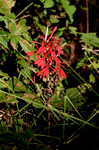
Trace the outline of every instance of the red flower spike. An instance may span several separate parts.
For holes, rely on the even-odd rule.
[[[42,78],[48,78],[48,77],[50,73],[54,73],[58,74],[59,78],[62,79],[67,78],[67,75],[62,68],[63,68],[64,63],[60,58],[61,55],[64,55],[63,48],[61,45],[62,43],[62,38],[58,38],[57,36],[54,36],[55,31],[56,33],[57,27],[55,27],[52,32],[50,36],[49,35],[48,40],[46,36],[46,41],[44,36],[41,36],[38,38],[42,39],[41,46],[38,46],[41,44],[37,42],[33,42],[36,44],[37,52],[36,51],[37,59],[35,62],[35,63],[40,69],[40,71],[36,74]],[[34,53],[31,52],[26,55],[30,56]]]

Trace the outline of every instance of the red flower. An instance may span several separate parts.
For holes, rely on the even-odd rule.
[[[38,46],[41,44],[37,42],[33,42],[36,44],[37,50],[36,54],[37,56],[37,61],[36,59],[35,64],[39,67],[40,71],[36,74],[43,78],[44,77],[48,77],[50,73],[54,73],[58,74],[59,78],[63,79],[68,77],[67,76],[67,75],[62,68],[63,68],[64,63],[63,62],[60,58],[61,55],[64,55],[63,49],[61,45],[62,43],[62,39],[57,37],[58,36],[53,36],[57,29],[57,27],[55,27],[52,32],[51,35],[47,38],[46,36],[46,38],[42,36],[43,37],[39,37],[42,39],[41,46]],[[27,55],[30,56],[32,55],[32,52],[28,52]]]
[[[59,69],[59,73],[58,71],[59,77],[61,77],[61,79],[67,78],[67,74],[62,70],[64,69]]]
[[[38,75],[41,77],[45,77],[48,78],[49,72],[48,67],[46,67],[39,72],[38,71]]]
[[[46,49],[45,44],[43,41],[42,44],[40,48],[38,49],[37,54],[41,54],[42,52],[42,54],[46,53]]]
[[[41,58],[36,61],[35,62],[35,63],[37,66],[42,68],[42,70],[45,66],[46,68],[45,59],[46,58]]]

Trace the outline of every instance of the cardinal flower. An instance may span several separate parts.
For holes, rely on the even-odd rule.
[[[46,78],[51,74],[56,73],[59,77],[61,79],[67,78],[67,73],[65,73],[63,67],[64,67],[64,63],[59,56],[64,55],[63,47],[61,46],[62,44],[62,39],[54,35],[55,31],[56,33],[57,27],[55,27],[52,31],[52,32],[48,37],[47,33],[45,36],[40,37],[42,41],[41,40],[41,44],[37,42],[33,42],[35,43],[37,48],[38,48],[36,52],[36,54],[37,60],[33,63],[36,64],[39,68],[39,72],[36,74],[42,78]],[[32,52],[28,52],[30,53],[27,53],[28,56],[32,56]]]

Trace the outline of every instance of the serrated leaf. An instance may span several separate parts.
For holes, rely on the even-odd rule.
[[[44,4],[44,8],[50,8],[54,6],[54,1],[52,0],[45,0]]]

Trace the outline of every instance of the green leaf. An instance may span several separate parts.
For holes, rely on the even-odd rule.
[[[9,0],[5,1],[6,3],[9,8],[9,9],[13,7],[15,4],[16,0]]]
[[[76,69],[78,69],[85,65],[86,61],[87,61],[89,60],[85,57],[80,60],[79,61],[76,66]]]
[[[44,8],[50,8],[54,6],[54,1],[52,0],[45,0],[44,4]]]
[[[72,26],[69,26],[70,33],[74,34],[76,37],[77,33],[77,28]]]
[[[50,19],[51,23],[58,23],[60,21],[54,16],[56,15],[50,15]]]
[[[10,20],[8,27],[9,31],[13,34],[15,34],[17,30],[16,23],[15,24],[14,19],[12,23]]]
[[[17,32],[19,32],[17,28],[16,24],[13,20],[13,22],[10,22],[8,27],[10,32],[9,36],[10,42],[10,43],[14,49],[17,49],[18,43],[20,40],[20,34]]]
[[[8,18],[5,16],[0,16],[0,22],[4,22],[6,27],[7,29],[8,27]]]
[[[81,40],[86,44],[89,46],[92,46],[99,47],[99,39],[96,35],[96,33],[81,33]]]
[[[0,13],[6,15],[7,17],[10,13],[10,10],[8,6],[4,0],[0,0]]]
[[[11,12],[11,8],[15,5],[15,0],[0,0],[0,13],[5,15],[8,16],[9,16]]]
[[[5,94],[0,92],[0,103],[4,103],[2,102],[8,103],[12,103],[13,104],[18,103],[18,102],[14,96],[9,96]]]
[[[1,30],[0,31],[0,43],[4,48],[8,48],[8,43],[9,39],[8,38],[9,33],[5,31]]]
[[[34,107],[39,109],[46,108],[46,106],[44,106],[44,104],[40,101],[39,100],[36,102],[32,101],[32,103],[33,107]]]
[[[9,83],[9,80],[7,81],[4,80],[4,78],[0,78],[0,89],[4,88],[8,89],[13,92],[13,89]]]
[[[16,82],[14,90],[17,92],[25,92],[26,91],[26,87],[24,85],[21,81],[17,81],[17,84]]]
[[[29,35],[28,31],[30,27],[29,28],[26,24],[26,20],[24,19],[22,19],[18,22],[17,27],[17,32],[16,33],[24,37],[24,39],[29,40],[27,41],[32,41],[30,36]]]
[[[65,29],[65,27],[61,27],[63,28],[59,28],[58,31],[58,35],[59,37],[62,36]]]
[[[70,20],[70,23],[73,23],[73,16],[76,10],[76,7],[72,5],[69,4],[71,3],[67,0],[62,0],[60,1],[65,11],[68,15]]]
[[[0,70],[0,77],[4,77],[8,78],[9,77],[7,73],[5,73]]]
[[[36,17],[33,17],[35,24],[39,29],[40,27],[40,29],[44,34],[46,30],[46,26],[41,24],[39,21],[40,20]],[[34,32],[35,32],[35,31],[34,30]]]
[[[95,81],[95,77],[92,73],[89,75],[89,79],[90,83],[95,83],[96,79]]]
[[[30,51],[31,44],[27,41],[30,41],[32,44],[32,40],[28,33],[28,27],[26,25],[26,20],[23,19],[21,20],[16,24],[15,20],[13,18],[13,21],[10,21],[8,27],[10,32],[9,36],[10,42],[13,48],[16,49],[17,49],[18,44],[19,42],[21,46],[26,52],[28,48]]]
[[[44,0],[39,0],[43,3],[46,1]]]
[[[17,49],[19,41],[20,41],[20,37],[15,35],[10,35],[10,43],[13,48],[13,49]]]
[[[77,88],[68,88],[66,91],[66,95],[70,100],[75,107],[77,110],[77,108],[82,106],[84,104],[85,100],[85,99]],[[67,101],[67,110],[71,111],[72,109],[73,111],[73,108],[71,104]]]
[[[22,48],[25,52],[29,52],[33,50],[33,45],[28,42],[27,40],[23,39],[22,38],[19,42]]]
[[[15,16],[16,18],[15,14],[11,13],[11,14],[8,15],[10,16],[0,16],[0,20],[2,23],[2,20],[5,24],[5,26],[8,30],[9,26],[9,23],[11,23],[15,24]]]
[[[95,69],[99,69],[99,61],[94,61],[92,64]]]

